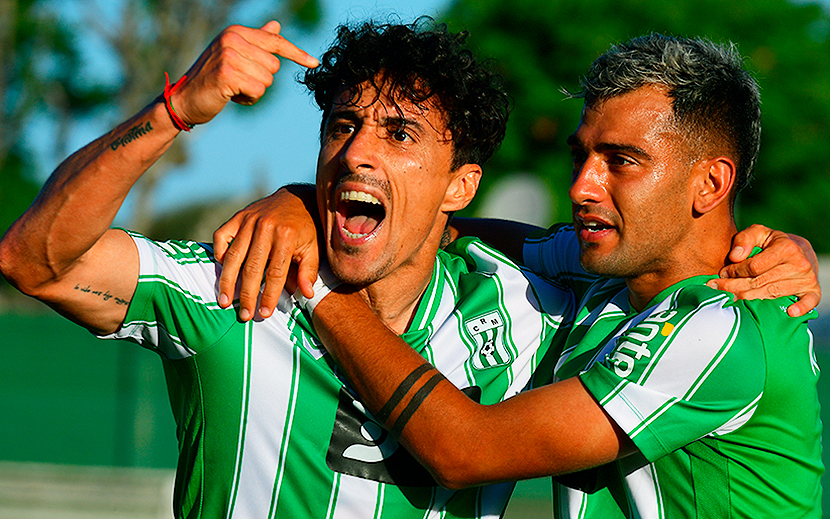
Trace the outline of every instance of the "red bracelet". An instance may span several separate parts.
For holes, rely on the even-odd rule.
[[[175,126],[180,130],[189,132],[195,125],[186,123],[176,112],[171,102],[172,95],[186,79],[188,76],[182,76],[180,80],[175,84],[171,86],[169,80],[168,72],[165,72],[165,76],[166,82],[164,92],[165,105],[170,116]]]

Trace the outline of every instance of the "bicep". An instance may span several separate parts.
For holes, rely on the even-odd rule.
[[[138,252],[132,239],[125,231],[112,229],[106,232],[91,249],[84,254],[69,271],[43,287],[36,297],[66,317],[96,333],[104,334],[116,331],[125,319],[128,307],[137,285],[139,270]]]

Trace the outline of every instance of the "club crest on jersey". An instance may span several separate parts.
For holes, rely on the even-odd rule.
[[[465,321],[465,329],[476,345],[476,352],[472,357],[473,368],[481,370],[508,364],[513,360],[512,355],[505,343],[505,327],[504,320],[499,311],[495,310],[481,316]]]

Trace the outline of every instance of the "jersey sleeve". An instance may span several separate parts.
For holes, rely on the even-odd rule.
[[[579,260],[579,246],[572,224],[557,224],[546,230],[531,233],[525,241],[523,248],[523,262],[534,273],[559,281],[577,294],[582,294],[593,283],[598,280],[598,276],[586,272],[582,267]]]
[[[216,301],[218,292],[218,278],[221,267],[212,257],[212,252],[206,245],[190,241],[177,241],[157,242],[135,233],[129,233],[138,248],[140,266],[138,283],[122,326],[116,332],[100,337],[108,339],[128,339],[169,359],[179,359],[187,357],[215,343],[235,322],[235,309],[221,309]]]
[[[653,461],[695,440],[708,435],[722,435],[738,429],[751,418],[763,393],[766,368],[763,342],[756,322],[738,305],[732,303],[730,295],[700,286],[687,286],[653,308],[608,343],[604,360],[595,364],[580,376],[586,387],[609,415],[629,436],[648,461]]]

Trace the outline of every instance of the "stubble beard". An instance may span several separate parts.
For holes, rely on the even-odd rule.
[[[393,258],[385,258],[380,265],[370,265],[355,272],[350,273],[348,269],[344,269],[340,263],[330,264],[333,273],[343,282],[362,288],[384,279],[390,273],[393,262]],[[361,249],[357,247],[341,244],[341,251],[348,257],[343,261],[348,262],[353,260],[358,262]]]

